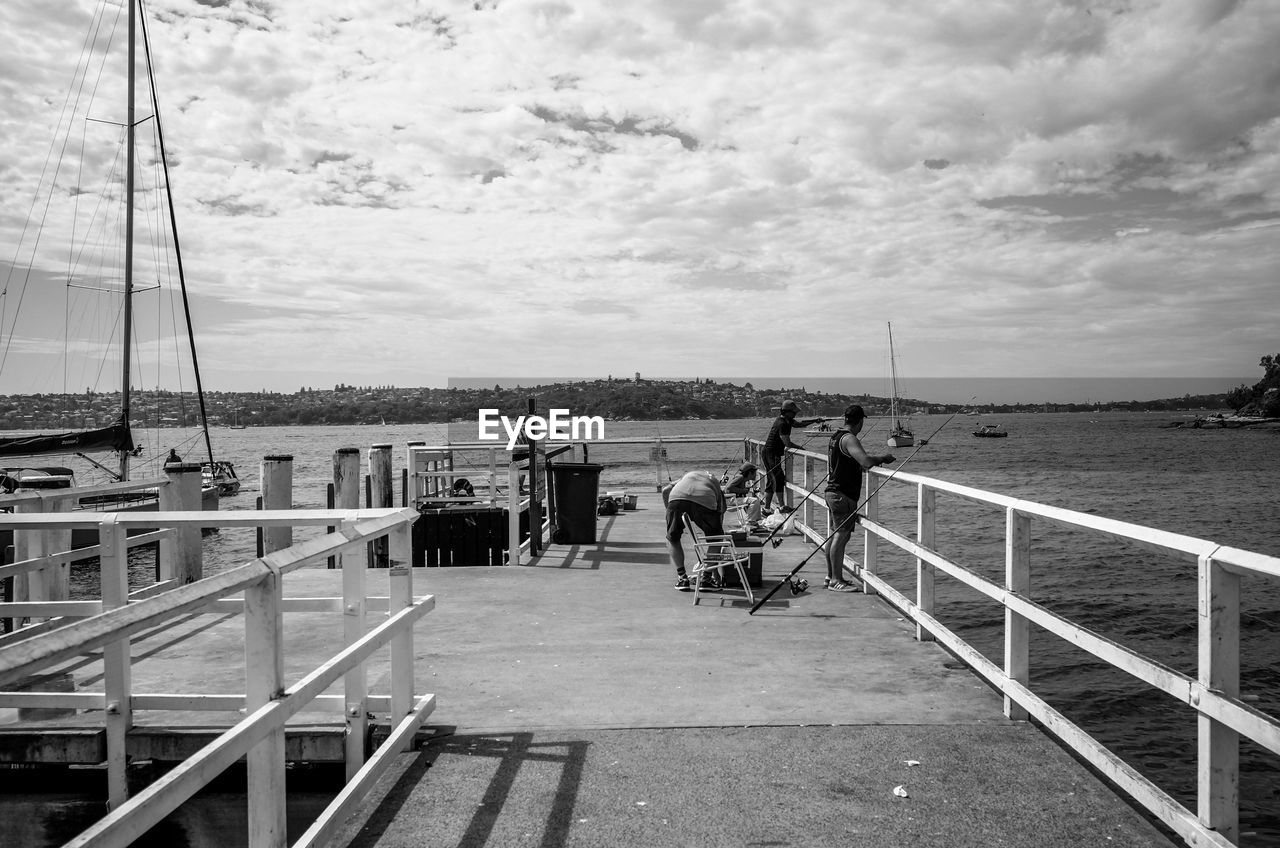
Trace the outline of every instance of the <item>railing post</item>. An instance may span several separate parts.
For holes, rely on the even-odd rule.
[[[244,594],[246,692],[245,705],[250,714],[280,697],[283,691],[282,574],[274,571],[247,589]],[[286,841],[285,727],[283,723],[247,753],[248,832],[253,848],[284,848]]]
[[[127,736],[132,725],[131,690],[130,639],[126,636],[103,647],[104,688],[106,705],[104,716],[107,758],[109,808],[116,809],[127,800]],[[103,514],[99,527],[101,597],[103,611],[125,606],[128,602],[128,568],[127,533],[116,522],[115,513]]]
[[[803,472],[803,479],[806,492],[813,488],[817,484],[814,476],[815,470],[813,457],[804,457]],[[814,506],[812,498],[806,498],[804,503],[802,519],[804,524],[812,529],[813,526]]]
[[[877,571],[878,536],[864,528],[863,533],[864,538],[863,569],[864,575],[875,575]],[[867,519],[874,522],[878,521],[878,502],[879,494],[874,484],[876,478],[868,471],[864,471],[864,490],[869,492],[865,500],[865,510]],[[864,579],[863,584],[864,592],[869,595],[877,595],[877,590]],[[830,523],[830,513],[828,513],[828,523]]]
[[[1199,557],[1198,680],[1202,686],[1228,697],[1238,697],[1240,679],[1240,579],[1206,555]],[[1239,742],[1237,732],[1201,712],[1198,716],[1198,816],[1201,824],[1218,832],[1233,842],[1239,842]]]
[[[789,509],[793,507],[794,497],[789,485],[793,478],[793,455],[791,451],[784,449],[783,468],[784,466],[784,477],[787,482],[779,496],[784,499],[785,504]]]
[[[414,689],[413,626],[406,625],[390,639],[391,695],[392,727],[411,712]],[[389,615],[393,616],[413,604],[412,567],[412,523],[406,522],[389,531],[388,538],[390,557],[389,596]]]
[[[918,487],[917,530],[917,542],[924,547],[933,549],[935,542],[936,491],[921,483]],[[917,606],[920,611],[931,616],[934,612],[935,598],[935,567],[922,559],[917,557]],[[934,635],[917,622],[917,640],[923,642],[934,641]]]
[[[1009,506],[1006,519],[1006,568],[1005,589],[1024,597],[1029,597],[1030,583],[1031,518]],[[1030,623],[1025,617],[1005,607],[1005,647],[1004,670],[1008,679],[1026,686],[1029,682],[1029,653]],[[1027,710],[1016,703],[1009,695],[1004,695],[1004,713],[1012,720],[1028,720]]]
[[[69,599],[69,563],[56,564],[16,576],[14,583],[14,600],[45,601],[60,601]],[[18,530],[14,532],[15,561],[31,559],[71,549],[71,530]],[[69,511],[73,506],[68,498],[40,496],[38,502],[16,505],[15,513],[53,513]],[[44,617],[30,617],[31,621],[44,620]]]
[[[262,510],[292,510],[292,455],[271,455],[263,458],[260,468],[260,481],[262,505]],[[292,527],[287,525],[266,527],[263,532],[263,541],[264,553],[269,553],[288,547],[292,544]]]
[[[194,525],[177,526],[175,538],[162,540],[160,544],[160,580],[175,580],[180,586],[202,579],[202,528]],[[202,469],[199,463],[175,463],[164,467],[168,483],[160,489],[160,510],[167,512],[199,512],[202,508]]]
[[[519,522],[519,510],[520,498],[519,475],[517,464],[513,461],[508,464],[508,485],[509,489],[508,506],[508,530],[509,534],[508,549],[508,565],[521,565]]]
[[[530,540],[530,552],[531,558],[536,557],[542,552],[542,513],[540,497],[538,452],[541,440],[530,438],[528,460],[529,492],[530,504],[528,514],[528,520]],[[528,413],[532,416],[536,411],[536,401],[531,396],[528,400]]]
[[[371,446],[369,453],[369,461],[371,485],[371,508],[391,508],[393,503],[392,445],[383,443]],[[373,568],[388,568],[388,545],[386,537],[373,540]]]
[[[364,764],[367,754],[366,743],[368,736],[366,664],[362,662],[344,675],[344,700],[346,721],[345,760],[346,777],[348,782]],[[344,646],[350,646],[364,636],[366,628],[367,571],[363,557],[352,555],[341,556],[343,591],[343,614]],[[354,519],[343,523],[344,531],[355,525]],[[351,486],[357,497],[359,493],[357,486]],[[355,460],[358,467],[359,456],[356,450]]]
[[[498,504],[498,498],[497,459],[497,448],[490,448],[488,452],[489,460],[489,476],[488,481],[490,506],[496,508]]]

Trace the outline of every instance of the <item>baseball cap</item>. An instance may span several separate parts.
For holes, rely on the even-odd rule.
[[[781,406],[781,411],[785,412],[790,411],[798,411],[799,409],[798,405],[792,400],[786,400]]]

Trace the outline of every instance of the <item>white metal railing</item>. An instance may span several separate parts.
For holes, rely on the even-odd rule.
[[[1280,558],[1223,546],[1209,541],[1006,496],[918,475],[875,467],[864,480],[863,565],[846,556],[845,566],[862,581],[865,592],[881,595],[916,623],[919,641],[937,640],[1003,694],[1006,715],[1016,720],[1032,717],[1192,846],[1233,846],[1239,838],[1238,780],[1240,736],[1280,756],[1280,720],[1244,703],[1240,697],[1240,581],[1245,574],[1280,579]],[[1033,521],[1041,521],[1132,545],[1197,565],[1199,670],[1193,678],[1081,626],[1029,598]],[[1044,701],[1030,687],[1030,628],[1032,624],[1195,709],[1198,721],[1197,808],[1194,813]],[[934,547],[939,493],[1004,511],[1005,580],[1001,586],[939,553]],[[934,581],[939,571],[976,590],[1004,607],[1004,665],[993,662],[935,618]],[[916,489],[916,538],[904,536],[879,521],[879,488],[885,485],[910,486]],[[909,598],[877,573],[877,545],[881,539],[916,558],[915,599]],[[787,455],[788,479],[793,457],[804,460],[803,488],[788,481],[788,502],[821,487],[817,468],[826,466],[826,455],[794,450]],[[814,512],[828,507],[817,495],[805,498],[798,528],[819,545],[828,537],[815,529]],[[747,439],[746,457],[758,457],[760,441]]]
[[[57,630],[28,635],[29,627],[0,654],[0,686],[99,648],[103,657],[103,691],[70,693],[0,692],[0,706],[102,709],[111,812],[67,845],[127,846],[233,763],[247,759],[250,845],[277,848],[285,845],[285,733],[287,720],[307,706],[344,713],[348,784],[294,846],[321,845],[400,751],[404,750],[436,702],[434,695],[414,695],[412,630],[415,623],[435,605],[433,596],[412,597],[411,535],[416,509],[292,510],[126,513],[18,514],[0,516],[0,526],[27,531],[95,527],[100,535],[102,594],[99,611],[91,606],[69,607],[62,614],[86,616]],[[245,632],[245,692],[228,694],[134,693],[131,682],[130,638],[195,612],[220,612],[243,611]],[[286,547],[212,576],[136,600],[127,596],[128,529],[161,526],[172,532],[209,527],[291,527],[300,525],[337,526],[339,531]],[[131,798],[125,778],[127,736],[136,710],[241,710],[247,715],[200,751]],[[344,648],[290,685],[284,678],[282,615],[295,610],[333,609],[343,616]],[[282,593],[286,574],[352,551],[342,559],[343,597],[288,599]],[[386,538],[390,550],[389,597],[367,597],[365,549],[370,541]],[[366,662],[376,650],[390,645],[390,694],[378,697],[367,692]],[[367,762],[365,744],[369,709],[387,710],[391,718],[391,735]],[[386,609],[386,619],[367,630],[371,612]],[[324,695],[326,688],[342,680],[343,695]]]

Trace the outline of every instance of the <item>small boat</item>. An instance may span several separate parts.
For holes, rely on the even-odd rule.
[[[810,436],[818,436],[816,435],[830,436],[834,435],[837,429],[824,421],[810,425],[803,430],[804,434]]]
[[[892,424],[887,443],[889,447],[907,447],[915,445],[914,433],[905,426],[899,416],[899,403],[896,373],[896,365],[893,347],[891,322],[888,327],[892,391],[890,413]]]
[[[1002,428],[1000,424],[989,424],[987,425],[981,425],[978,430],[973,431],[973,436],[981,438],[1003,438],[1008,436],[1008,432]]]

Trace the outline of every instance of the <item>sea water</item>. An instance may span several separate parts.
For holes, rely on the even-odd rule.
[[[1280,478],[1280,431],[1174,429],[1166,426],[1190,415],[1094,412],[1081,414],[1008,414],[996,416],[916,416],[912,422],[917,439],[928,438],[928,446],[892,449],[903,471],[1280,557],[1280,504],[1274,483]],[[1133,547],[1036,524],[1033,534],[1031,597],[1055,612],[1191,676],[1196,675],[1196,565]],[[1195,805],[1195,711],[1033,628],[1031,688],[1193,810]],[[213,431],[217,457],[235,462],[245,490],[224,502],[224,508],[252,508],[263,456],[292,455],[295,507],[324,507],[335,449],[391,443],[398,470],[408,442],[476,441],[476,424],[248,428]],[[601,463],[601,490],[649,491],[691,469],[730,472],[743,461],[742,444],[688,444],[666,441],[666,467],[653,463],[649,445],[593,445],[589,461]],[[1280,715],[1280,588],[1274,580],[1246,579],[1243,588],[1241,693],[1253,706]],[[1004,578],[1004,512],[939,495],[936,547],[946,556],[998,583]],[[1242,828],[1262,844],[1280,839],[1280,765],[1274,756],[1247,742],[1242,747],[1241,788]],[[999,664],[1002,655],[1003,611],[988,599],[945,577],[938,578],[938,618]],[[659,439],[691,435],[764,438],[768,419],[607,423],[605,436]],[[251,531],[224,531],[206,541],[206,571],[212,572],[253,557]],[[890,483],[880,493],[880,520],[907,535],[915,533],[914,488]],[[879,571],[910,596],[915,561],[881,544]],[[870,453],[888,452],[886,422],[870,419],[862,440]],[[975,439],[970,433],[981,423],[1000,423],[1011,433],[1007,439]],[[825,452],[826,436],[805,437],[798,429],[792,436],[807,448]],[[785,547],[798,562],[810,549],[796,539]],[[137,580],[145,583],[149,565],[142,559]],[[459,456],[457,470],[466,475],[469,459]],[[487,471],[487,463],[476,459],[474,472]]]

